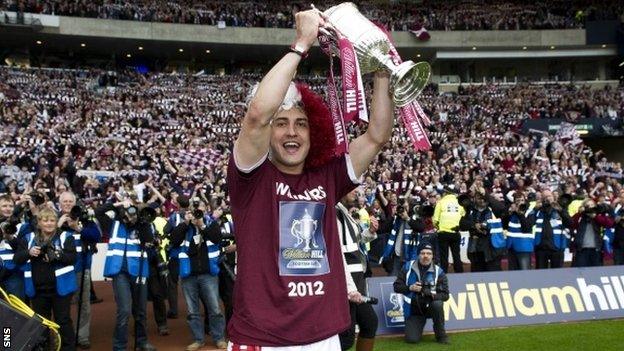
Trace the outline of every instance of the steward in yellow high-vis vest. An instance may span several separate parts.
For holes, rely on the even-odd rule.
[[[460,257],[460,250],[461,236],[458,231],[461,218],[465,215],[465,210],[459,203],[457,195],[455,193],[453,185],[445,188],[445,194],[436,204],[432,221],[438,232],[437,237],[440,253],[440,266],[446,273],[448,270],[448,261],[449,249],[451,250],[453,261],[454,272],[459,273],[463,272],[463,264]]]

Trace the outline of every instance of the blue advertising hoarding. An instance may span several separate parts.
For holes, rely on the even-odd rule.
[[[609,266],[605,267],[548,269],[542,270],[448,274],[450,297],[444,304],[447,330],[473,329],[582,320],[618,318],[624,318],[624,266]],[[374,307],[379,319],[378,334],[402,334],[404,324],[401,295],[393,292],[394,277],[367,278],[368,294],[380,299]],[[432,331],[432,324],[428,322],[425,330]]]

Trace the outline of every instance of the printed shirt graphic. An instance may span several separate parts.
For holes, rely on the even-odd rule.
[[[233,303],[236,307],[228,326],[228,334],[233,343],[244,345],[267,346],[289,346],[309,344],[336,335],[349,327],[350,319],[341,249],[336,221],[335,204],[356,186],[349,175],[346,155],[335,159],[319,169],[307,170],[301,175],[291,175],[280,172],[268,159],[248,174],[237,170],[232,156],[229,163],[227,177],[237,244],[237,280],[234,288]]]
[[[393,283],[383,283],[381,286],[381,299],[383,306],[385,326],[389,328],[396,327],[402,327],[405,323],[403,308],[403,295],[399,293],[394,293]]]
[[[280,242],[279,261],[280,275],[319,275],[329,273],[330,269],[328,264],[326,247],[323,232],[323,223],[325,204],[313,202],[295,201],[281,201],[279,210],[280,220]]]

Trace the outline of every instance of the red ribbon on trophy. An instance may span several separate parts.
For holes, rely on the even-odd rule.
[[[345,153],[348,149],[345,123],[357,120],[368,122],[368,116],[364,89],[358,60],[352,43],[333,26],[329,26],[320,29],[318,38],[320,46],[324,53],[330,57],[330,68],[328,76],[329,103],[336,137],[337,154]],[[423,125],[428,125],[432,123],[416,100],[398,109],[403,124],[413,145],[416,150],[429,150],[431,145]],[[343,103],[341,104],[338,97],[333,69],[333,58],[336,53],[340,56],[342,75],[342,95]],[[377,25],[382,32],[387,36],[390,48],[389,54],[394,64],[398,66],[403,62],[393,44],[390,34],[382,27]]]
[[[330,67],[328,75],[329,105],[332,116],[333,123],[336,140],[336,152],[340,154],[348,152],[348,143],[345,124],[354,120],[361,120],[368,121],[365,99],[359,66],[353,46],[350,41],[335,32],[334,34],[339,38],[337,44],[341,62],[342,78],[342,94],[343,102],[342,106],[338,97],[333,69],[333,64],[332,39],[327,35],[323,34],[319,34],[319,43],[321,48],[330,58]]]
[[[410,103],[400,108],[400,116],[411,140],[416,150],[421,150],[425,151],[430,149],[431,145],[423,125],[427,126],[431,124],[431,120],[427,116],[418,102],[415,100]],[[390,34],[384,27],[377,24],[377,25],[386,35],[388,37],[390,48],[389,52],[394,63],[398,65],[403,62],[398,53],[393,43],[393,40]]]

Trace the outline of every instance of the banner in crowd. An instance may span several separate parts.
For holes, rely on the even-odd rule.
[[[609,118],[584,118],[578,122],[573,124],[575,129],[581,136],[588,137],[596,137],[609,135],[605,132],[605,128],[610,129],[618,128],[618,122]],[[556,133],[564,123],[570,123],[564,119],[551,118],[547,119],[529,119],[524,122],[521,129],[526,133],[530,130],[534,130],[552,133]]]
[[[624,317],[624,272],[621,266],[608,266],[604,267],[547,269],[541,270],[448,274],[450,297],[444,306],[446,330],[460,330],[583,320],[618,318]],[[402,334],[404,326],[402,295],[394,292],[393,287],[394,277],[367,278],[368,295],[379,298],[379,303],[374,307],[379,319],[378,334]],[[427,332],[432,330],[432,324],[429,319],[426,328]]]

